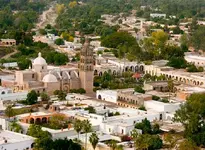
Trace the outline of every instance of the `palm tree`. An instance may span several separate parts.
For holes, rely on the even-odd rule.
[[[79,138],[80,132],[82,131],[83,125],[81,120],[76,119],[74,123],[74,128],[75,130],[78,134],[78,140]]]
[[[11,105],[10,105],[6,108],[5,113],[5,115],[10,118],[11,116],[12,118],[15,114],[15,113]]]
[[[170,99],[171,95],[171,91],[172,93],[174,89],[174,85],[173,80],[168,80],[168,84],[169,96],[169,101]]]
[[[107,143],[108,145],[112,150],[116,150],[117,146],[117,141],[113,140],[111,140]]]
[[[90,122],[88,121],[90,120],[84,120],[83,123],[83,131],[84,131],[86,135],[85,140],[85,150],[87,149],[87,133],[91,132],[92,131],[92,127]]]
[[[117,145],[116,150],[124,150],[123,145]]]
[[[95,131],[94,134],[93,132],[89,138],[90,143],[91,143],[94,150],[95,150],[96,147],[99,141],[99,139]]]

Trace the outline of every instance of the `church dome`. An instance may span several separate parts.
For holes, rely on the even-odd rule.
[[[42,57],[40,52],[39,51],[38,56],[35,60],[34,58],[34,61],[33,65],[47,65],[46,60]]]
[[[57,77],[52,74],[51,73],[50,71],[49,74],[48,74],[44,76],[42,81],[46,83],[58,82],[57,78],[55,78]]]

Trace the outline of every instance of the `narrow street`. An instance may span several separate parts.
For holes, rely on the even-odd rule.
[[[55,9],[56,1],[55,1],[51,3],[48,10],[45,10],[39,17],[39,21],[36,25],[36,28],[33,30],[39,30],[37,29],[45,28],[46,25],[49,24],[53,26],[55,25],[55,21],[58,15],[56,14]]]

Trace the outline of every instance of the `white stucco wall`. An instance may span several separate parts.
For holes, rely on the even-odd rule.
[[[16,100],[22,100],[26,99],[28,92],[19,92],[17,93],[12,93],[4,94],[2,95],[1,93],[0,98],[0,100],[11,100],[15,101]]]
[[[113,90],[97,90],[96,93],[96,98],[99,99],[101,95],[101,99],[109,102],[116,103],[117,103],[117,91]]]
[[[34,140],[29,140],[20,142],[12,143],[8,143],[2,144],[0,145],[0,149],[5,150],[25,150],[26,148],[31,149],[31,144],[34,143]]]
[[[160,112],[174,112],[180,108],[180,103],[165,103],[152,100],[150,101],[145,101],[144,103],[144,107],[145,105],[146,109],[150,109]]]

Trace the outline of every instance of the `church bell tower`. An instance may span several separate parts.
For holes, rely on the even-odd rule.
[[[94,77],[93,72],[94,74],[93,67],[94,67],[93,64],[94,60],[93,59],[93,50],[90,46],[90,43],[88,39],[87,38],[80,53],[80,57],[79,70],[79,74],[81,82],[81,88],[85,89],[86,91],[86,93],[92,93],[93,91],[93,79]]]

